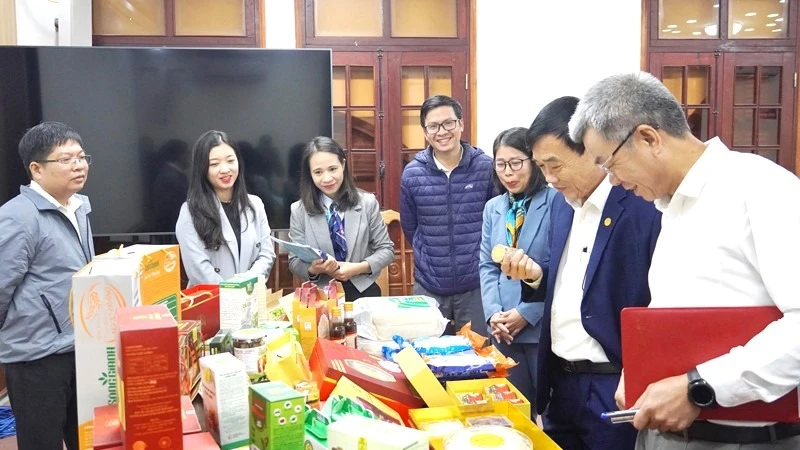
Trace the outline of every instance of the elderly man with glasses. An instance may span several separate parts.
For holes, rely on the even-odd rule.
[[[412,243],[414,254],[414,293],[435,298],[445,318],[451,320],[447,331],[451,333],[468,322],[484,324],[479,274],[480,245],[482,233],[483,210],[486,202],[494,196],[492,158],[460,138],[464,128],[461,106],[454,98],[438,94],[426,100],[421,107],[420,120],[422,131],[429,145],[404,168],[401,181],[401,224],[407,240]],[[475,331],[486,334],[485,326],[474,326]]]
[[[692,135],[680,104],[660,81],[646,72],[611,76],[590,88],[569,124],[572,138],[583,142],[590,157],[610,173],[611,183],[630,189],[663,212],[662,227],[649,272],[651,307],[733,307],[762,306],[777,307],[784,314],[744,345],[702,363],[687,372],[652,383],[638,399],[625,399],[622,382],[616,398],[619,405],[635,400],[634,426],[640,430],[637,449],[800,449],[800,424],[759,422],[759,416],[747,421],[712,422],[696,420],[703,408],[731,407],[758,400],[769,403],[797,389],[800,379],[800,297],[797,292],[797,256],[800,252],[800,206],[800,182],[795,175],[759,155],[731,151],[718,137],[704,143]]]
[[[619,316],[621,309],[630,306],[646,306],[649,301],[647,272],[660,228],[660,215],[650,203],[638,198],[621,187],[612,187],[601,164],[597,164],[582,145],[571,140],[568,134],[568,123],[578,104],[576,97],[563,97],[553,101],[542,109],[528,130],[527,137],[535,163],[541,168],[546,180],[561,193],[554,200],[551,208],[550,259],[547,264],[532,264],[528,257],[517,254],[502,270],[513,278],[523,279],[539,276],[537,294],[545,301],[539,342],[536,409],[542,416],[545,431],[565,450],[606,449],[624,450],[633,448],[637,431],[628,424],[613,425],[601,419],[600,414],[614,409],[614,394],[619,381],[622,364]]]

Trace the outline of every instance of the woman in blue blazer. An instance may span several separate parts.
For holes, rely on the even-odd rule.
[[[494,180],[501,194],[487,202],[483,215],[483,228],[479,266],[484,317],[494,343],[503,354],[512,358],[520,364],[509,371],[509,379],[531,402],[535,397],[535,380],[538,345],[544,304],[540,302],[526,303],[523,299],[532,297],[536,289],[527,282],[509,279],[491,257],[492,249],[498,244],[518,249],[538,262],[549,262],[549,249],[550,207],[556,191],[548,187],[541,171],[535,164],[525,138],[526,128],[513,128],[500,133],[494,143]]]
[[[180,248],[181,258],[189,280],[188,286],[199,284],[217,284],[238,274],[268,277],[275,259],[275,254],[270,236],[270,228],[262,200],[256,196],[247,194],[244,178],[244,169],[239,151],[226,134],[220,131],[211,130],[200,136],[194,146],[191,174],[187,200],[182,206],[176,226],[176,233]]]

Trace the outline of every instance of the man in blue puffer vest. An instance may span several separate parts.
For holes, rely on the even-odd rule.
[[[426,100],[421,107],[420,122],[429,146],[404,168],[401,183],[401,223],[406,239],[413,244],[414,256],[414,293],[436,298],[443,315],[451,321],[445,333],[451,333],[471,321],[475,331],[485,335],[486,329],[483,313],[478,269],[482,227],[482,215],[485,203],[494,195],[492,180],[492,158],[483,152],[460,139],[464,128],[462,106],[454,99],[441,94]]]

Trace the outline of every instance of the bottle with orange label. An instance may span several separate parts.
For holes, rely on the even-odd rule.
[[[352,302],[346,302],[344,305],[344,325],[346,334],[345,341],[345,346],[356,349],[357,345],[357,325],[354,319],[354,311]]]
[[[331,308],[331,324],[329,334],[329,340],[338,344],[345,345],[346,331],[342,314],[342,307],[336,306]]]

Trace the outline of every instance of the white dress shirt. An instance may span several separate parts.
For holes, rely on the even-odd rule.
[[[800,261],[800,181],[791,173],[760,156],[730,151],[718,138],[714,138],[683,180],[672,197],[656,201],[656,207],[663,212],[661,232],[653,256],[649,276],[652,299],[649,307],[693,307],[776,306],[785,313],[783,318],[771,324],[744,346],[732,349],[729,353],[699,365],[698,372],[715,390],[717,403],[729,407],[756,400],[769,402],[777,399],[800,384],[800,296],[796,283]]]
[[[36,182],[32,180],[30,186],[30,188],[39,194],[51,203],[61,212],[65,215],[72,224],[75,229],[80,241],[83,242],[77,219],[76,212],[83,203],[77,196],[73,195],[69,198],[66,206],[61,204],[51,195],[47,192]]]
[[[582,205],[574,202],[568,201],[575,210],[569,235],[557,270],[551,314],[551,330],[552,350],[554,354],[568,361],[587,360],[598,363],[610,362],[601,345],[586,332],[581,320],[581,306],[584,294],[585,277],[589,259],[592,253],[597,231],[601,221],[602,213],[612,187],[607,176]]]

